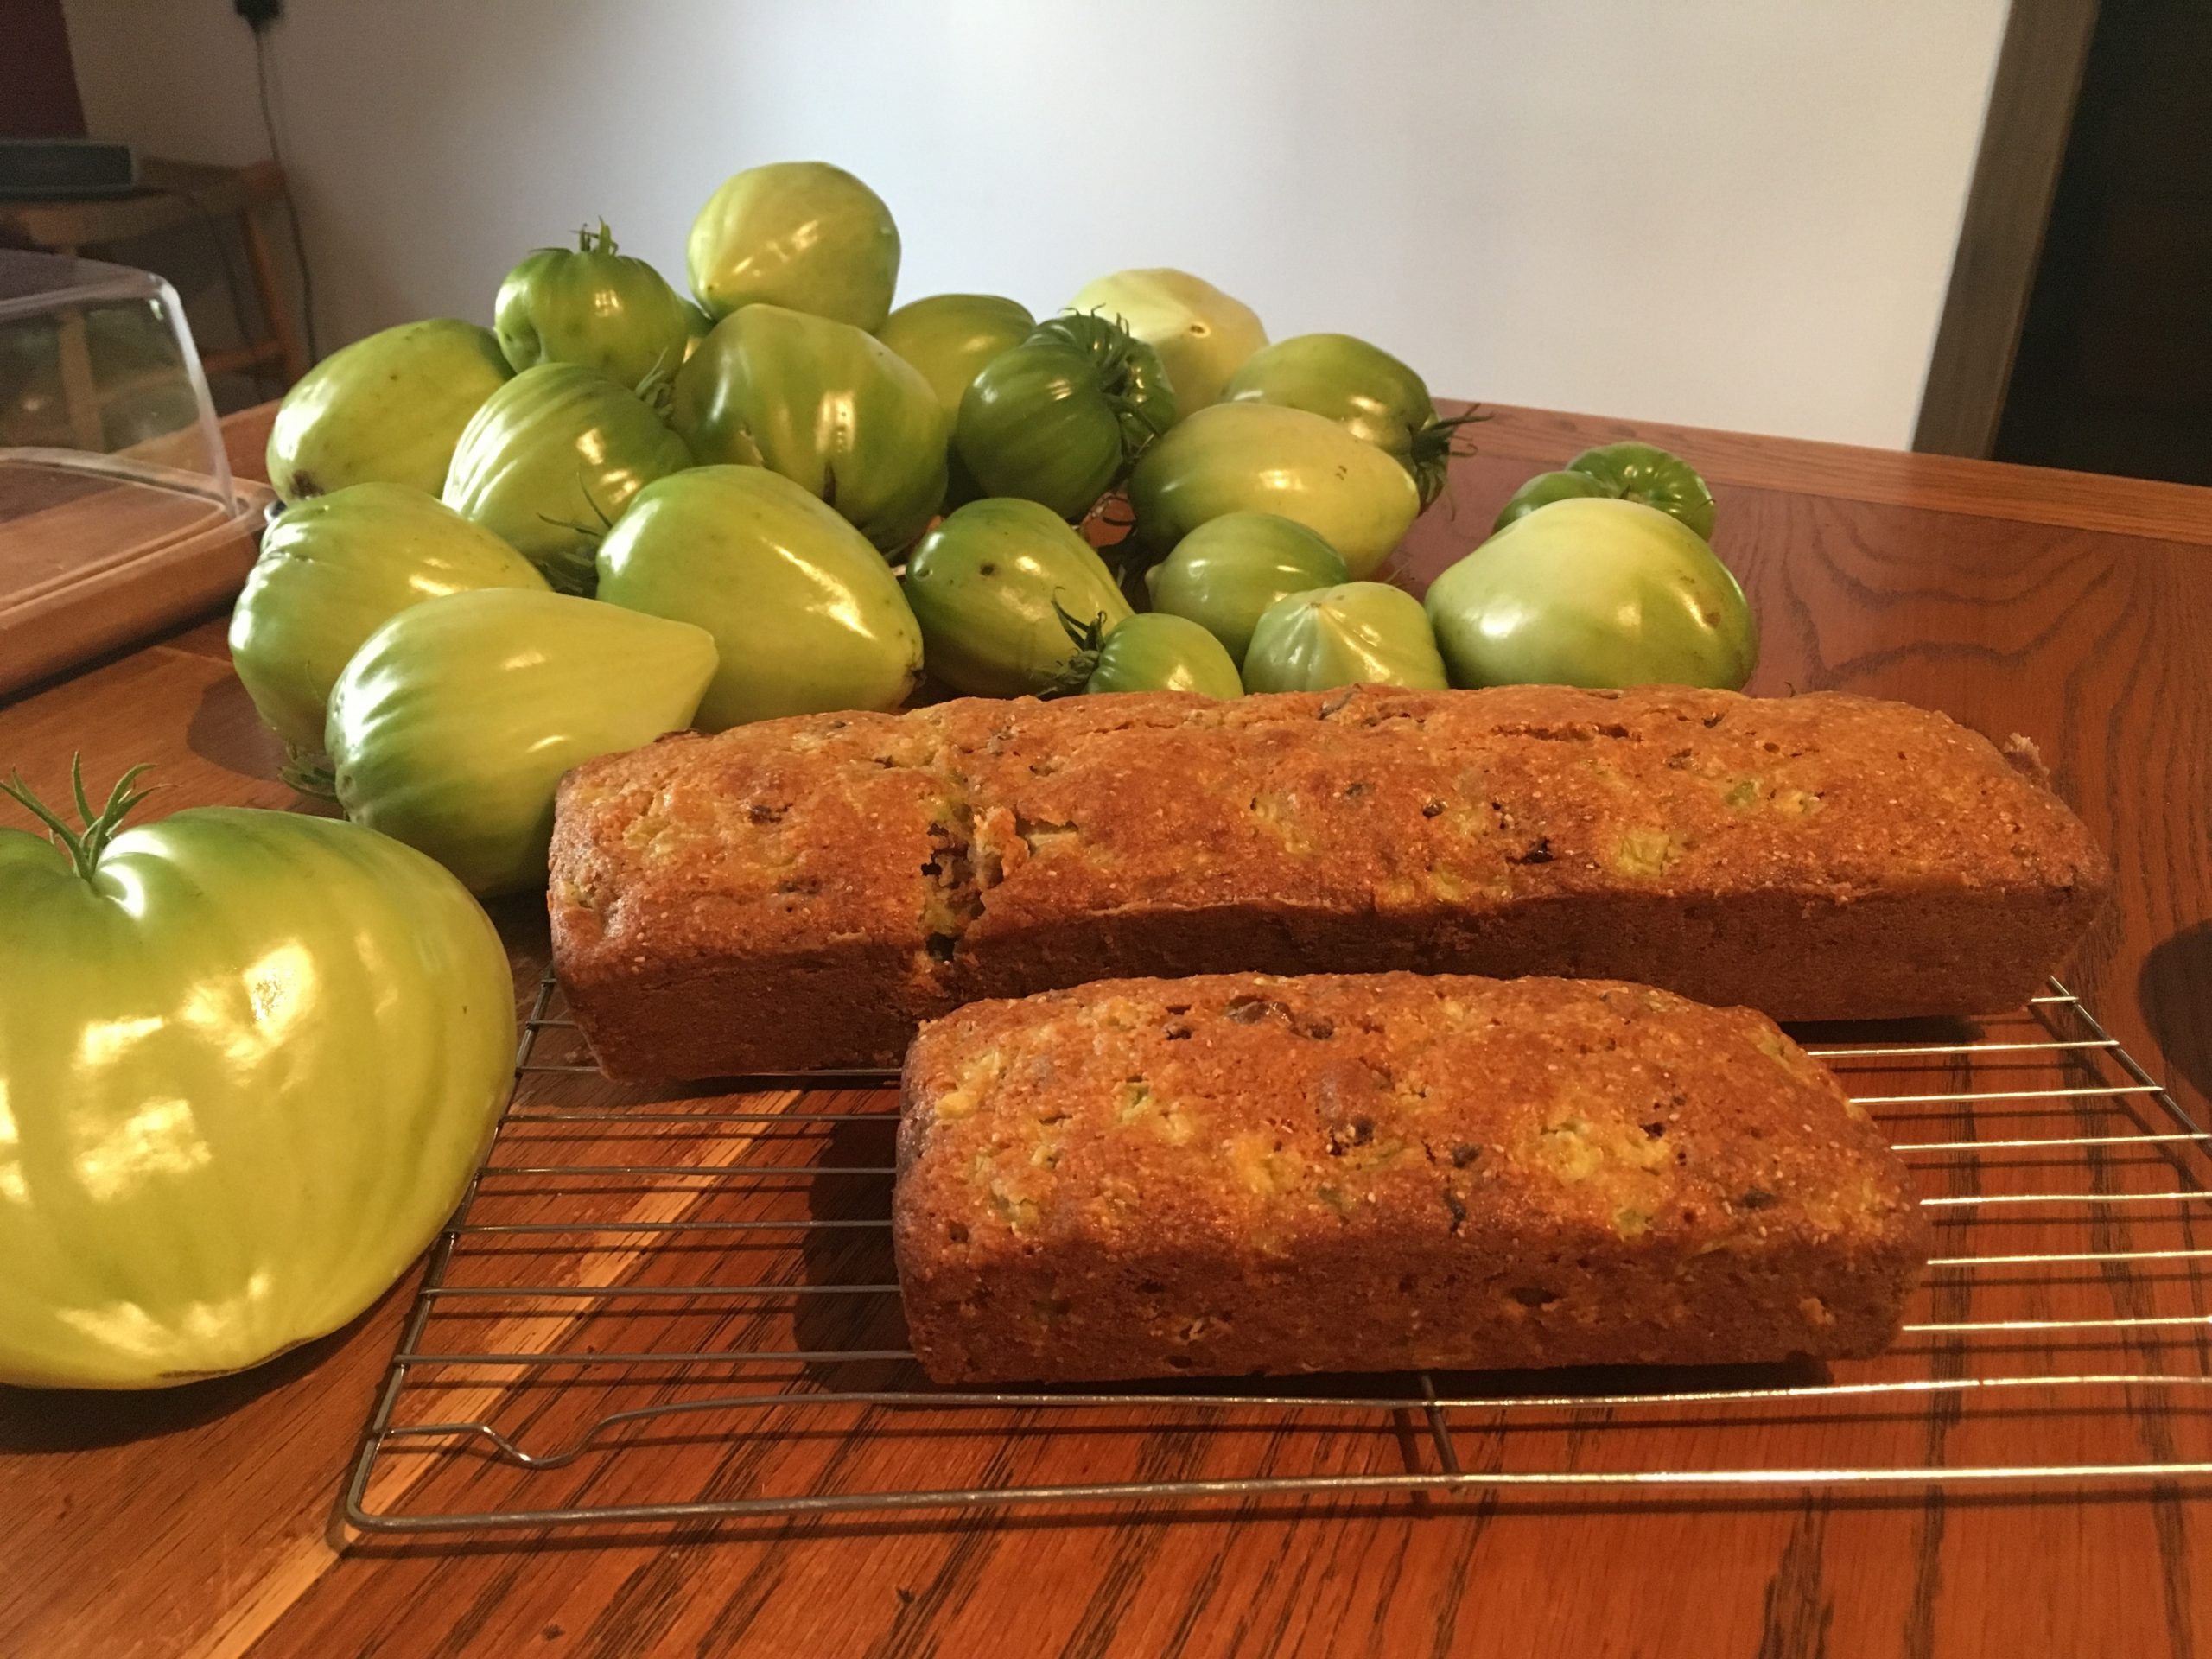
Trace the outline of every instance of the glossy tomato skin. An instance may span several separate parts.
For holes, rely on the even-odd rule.
[[[971,696],[1031,696],[1063,683],[1080,650],[1062,616],[1106,632],[1130,615],[1130,607],[1101,557],[1065,521],[1040,504],[1012,498],[988,498],[957,509],[923,538],[907,563],[903,590],[922,631],[926,669],[932,679]]]
[[[508,379],[512,372],[492,331],[456,319],[434,319],[388,328],[340,349],[314,366],[284,396],[271,426],[265,457],[267,476],[281,499],[289,504],[364,481],[396,481],[436,495],[443,486],[454,448],[468,423],[486,399]]]
[[[307,500],[283,512],[264,533],[260,550],[232,613],[228,636],[233,665],[264,722],[283,740],[296,763],[312,767],[321,762],[329,689],[360,644],[400,609],[451,594],[493,586],[543,590],[548,584],[536,568],[504,542],[425,493],[401,484],[363,483]]]
[[[1560,500],[1611,497],[1612,493],[1603,482],[1586,474],[1562,469],[1537,474],[1523,483],[1503,505],[1492,525],[1493,534],[1538,509]]]
[[[771,717],[841,709],[890,710],[904,701],[921,669],[922,636],[893,574],[874,547],[831,509],[791,481],[762,467],[720,465],[693,469],[646,486],[598,550],[600,601],[700,626],[715,637],[720,664],[692,721],[705,732]]]
[[[1104,317],[1065,315],[1041,323],[1018,345],[994,357],[978,372],[961,402],[953,435],[958,457],[982,492],[992,496],[1020,498],[1045,505],[1068,522],[1078,521],[1176,420],[1177,402],[1158,354]]]
[[[595,755],[636,747],[689,724],[716,669],[716,646],[705,629],[582,598],[512,589],[487,589],[449,596],[401,612],[363,644],[333,689],[326,738],[338,797],[348,817],[429,854],[480,895],[525,890],[543,885],[556,788],[564,772]]]
[[[1029,311],[1015,301],[991,295],[941,294],[911,302],[897,308],[876,333],[879,340],[919,371],[931,385],[950,423],[957,416],[963,397],[980,370],[995,356],[1020,343],[1037,325]]]
[[[1734,576],[1704,543],[1676,518],[1640,503],[1597,497],[1558,501],[1516,521],[1439,575],[1425,600],[1454,683],[1463,687],[1529,682],[1613,689],[1653,683],[1740,690],[1756,665],[1758,644],[1756,620]]]
[[[1083,690],[1084,694],[1129,691],[1184,691],[1220,699],[1240,697],[1243,690],[1236,664],[1218,640],[1203,626],[1181,617],[1157,612],[1129,615],[1107,631]]]
[[[671,420],[702,461],[768,467],[830,504],[880,550],[903,549],[923,530],[944,498],[946,479],[946,419],[929,384],[918,371],[872,336],[848,324],[758,302],[723,319],[677,376]]]
[[[1248,306],[1204,279],[1173,268],[1139,268],[1117,272],[1085,285],[1069,303],[1069,311],[1115,320],[1159,354],[1174,392],[1178,414],[1185,415],[1220,400],[1224,384],[1254,353],[1267,344],[1267,333],[1258,315]]]
[[[1376,569],[1396,547],[1421,509],[1412,475],[1387,453],[1352,435],[1336,422],[1305,410],[1254,402],[1217,404],[1184,420],[1144,454],[1130,474],[1128,492],[1140,538],[1163,556],[1197,526],[1230,512],[1253,511],[1277,513],[1314,530],[1336,550],[1356,580]]]
[[[695,464],[690,450],[648,404],[607,375],[580,365],[547,362],[518,374],[486,401],[461,435],[442,495],[448,505],[503,539],[537,566],[556,590],[587,594],[594,578],[592,559],[596,544],[637,492],[653,480]]]
[[[1421,602],[1402,589],[1387,584],[1358,582],[1290,594],[1261,617],[1243,665],[1243,683],[1249,691],[1311,691],[1357,683],[1376,683],[1440,690],[1448,686],[1446,670]]]
[[[499,934],[457,881],[418,853],[355,825],[272,810],[193,808],[114,838],[88,880],[45,837],[0,829],[0,1089],[7,1131],[0,1147],[0,1384],[105,1389],[161,1388],[251,1366],[346,1324],[386,1290],[442,1227],[474,1170],[509,1090],[515,1042],[514,986]]]
[[[1653,506],[1681,522],[1702,540],[1711,540],[1716,518],[1715,503],[1702,477],[1683,460],[1660,448],[1639,442],[1624,442],[1590,448],[1575,456],[1563,471],[1540,474],[1528,481],[1507,501],[1492,526],[1496,531],[1551,501],[1580,497],[1624,499]]]
[[[577,363],[600,371],[633,390],[650,377],[671,377],[684,358],[689,334],[686,303],[648,262],[621,254],[602,220],[596,232],[581,230],[576,249],[552,247],[533,250],[505,277],[496,298],[494,326],[504,355],[517,372],[549,361]]]
[[[1240,511],[1207,521],[1185,535],[1165,560],[1145,573],[1153,608],[1189,620],[1206,628],[1223,645],[1235,663],[1242,663],[1259,617],[1281,599],[1297,592],[1339,585],[1351,580],[1344,561],[1321,536],[1302,524],[1271,513]]]
[[[1440,420],[1427,383],[1404,361],[1357,337],[1336,333],[1317,333],[1288,338],[1257,350],[1230,378],[1223,394],[1227,400],[1267,403],[1321,415],[1397,458],[1414,478],[1424,506],[1441,493],[1448,474],[1452,435],[1461,422]]]
[[[838,321],[870,332],[881,327],[889,313],[900,261],[899,235],[887,207],[865,183],[843,169],[822,162],[782,162],[756,167],[734,175],[717,188],[696,219],[687,243],[687,269],[692,292],[709,315],[718,320],[745,306],[764,302]]]

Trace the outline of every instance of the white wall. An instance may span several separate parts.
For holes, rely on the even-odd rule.
[[[603,213],[626,245],[677,277],[690,214],[725,174],[771,158],[825,157],[858,171],[893,206],[906,243],[903,297],[954,288],[1002,291],[1049,310],[1090,276],[1130,264],[1192,268],[1255,304],[1277,335],[1331,327],[1368,335],[1414,361],[1440,393],[1899,447],[1909,442],[1985,107],[2005,0],[1378,0],[1366,6],[1303,0],[294,0],[271,35],[283,125],[308,230],[325,346],[416,315],[485,318],[500,275],[521,251]],[[166,156],[241,161],[261,152],[250,38],[226,0],[68,0],[72,41],[91,127]]]

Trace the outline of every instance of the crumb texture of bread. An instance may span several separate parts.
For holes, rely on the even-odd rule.
[[[600,1062],[614,1076],[653,1077],[895,1063],[917,1023],[960,1004],[1117,976],[1406,970],[1628,978],[1796,1020],[1984,1014],[2016,1007],[2060,962],[2101,906],[2110,873],[2085,827],[2018,760],[1936,712],[1830,693],[1773,700],[1667,687],[1619,693],[1535,686],[1436,693],[1366,687],[1218,702],[1175,693],[948,702],[900,715],[811,715],[672,739],[578,767],[560,792],[550,896],[556,968]]]
[[[912,1347],[931,1379],[950,1384],[1274,1373],[1645,1363],[1700,1364],[1872,1356],[1891,1342],[1929,1250],[1929,1232],[1905,1168],[1832,1077],[1762,1015],[1618,982],[1389,975],[1124,980],[964,1007],[923,1030],[906,1064],[893,1227]]]

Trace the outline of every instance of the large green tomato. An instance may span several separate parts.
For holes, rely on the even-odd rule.
[[[969,695],[1010,696],[1039,693],[1064,682],[1081,648],[1062,618],[1106,631],[1130,615],[1130,607],[1097,553],[1049,508],[1014,498],[989,498],[960,507],[923,538],[906,565],[904,592],[924,635],[925,666],[933,678]]]
[[[1228,513],[1256,510],[1290,518],[1316,531],[1338,552],[1354,579],[1369,575],[1394,551],[1421,510],[1417,486],[1408,472],[1384,451],[1353,435],[1336,422],[1308,411],[1253,401],[1217,404],[1182,421],[1138,461],[1128,488],[1140,538],[1154,551],[1165,554],[1196,527]]]
[[[515,1038],[513,983],[499,937],[458,882],[419,853],[353,824],[264,810],[198,808],[113,834],[135,798],[121,785],[91,831],[73,825],[62,844],[5,828],[0,834],[0,1384],[111,1389],[164,1387],[250,1367],[346,1324],[382,1294],[439,1231],[472,1177],[509,1091]]]
[[[1261,617],[1243,664],[1243,683],[1249,691],[1310,691],[1356,683],[1377,683],[1434,690],[1447,688],[1446,671],[1421,602],[1402,588],[1377,582],[1357,582],[1336,587],[1287,595]]]
[[[698,626],[713,634],[721,662],[693,723],[707,732],[765,718],[838,709],[891,710],[905,700],[922,664],[922,636],[893,574],[868,541],[827,505],[787,480],[761,467],[718,465],[677,474],[643,490],[598,551],[600,601]]]
[[[1681,458],[1655,446],[1636,442],[1623,442],[1587,449],[1570,461],[1564,471],[1541,474],[1527,481],[1504,505],[1493,524],[1494,532],[1554,500],[1580,498],[1606,498],[1644,503],[1669,514],[1709,543],[1715,524],[1715,504],[1703,479]]]
[[[910,543],[936,512],[946,486],[946,419],[921,372],[861,328],[771,304],[755,302],[722,320],[677,376],[672,419],[702,461],[766,466],[830,504],[879,549],[893,550]]]
[[[499,291],[495,309],[495,330],[505,358],[518,372],[549,361],[576,363],[599,370],[625,386],[636,388],[650,376],[671,377],[686,355],[688,305],[648,262],[620,254],[603,220],[595,231],[580,230],[577,249],[543,248],[531,251],[508,275]]]
[[[1119,320],[1130,334],[1155,349],[1166,366],[1179,411],[1184,416],[1219,401],[1229,378],[1267,341],[1266,330],[1254,310],[1202,278],[1170,267],[1126,270],[1087,283],[1070,302],[1069,310]]]
[[[492,331],[454,319],[435,319],[389,328],[344,347],[309,370],[285,395],[273,420],[265,454],[267,475],[279,496],[289,503],[365,481],[402,482],[435,495],[443,486],[456,443],[476,411],[508,378],[512,372]]]
[[[967,388],[987,362],[1026,338],[1036,326],[1030,311],[1014,300],[989,295],[944,294],[914,301],[898,308],[877,332],[877,338],[925,375],[950,421],[956,416]]]
[[[1153,609],[1189,620],[1208,629],[1236,663],[1241,664],[1259,617],[1281,599],[1294,593],[1343,584],[1351,579],[1344,560],[1323,537],[1303,525],[1270,512],[1230,512],[1203,524],[1181,538],[1166,559],[1145,573]]]
[[[1079,520],[1176,419],[1177,399],[1158,354],[1106,318],[1069,315],[1040,323],[1021,343],[992,358],[976,376],[961,403],[953,434],[958,457],[982,490],[992,496],[1018,497],[1043,504],[1069,521]]]
[[[364,644],[334,687],[326,736],[338,798],[350,817],[428,853],[480,894],[526,889],[544,882],[556,786],[567,770],[600,754],[636,747],[688,724],[716,669],[716,646],[706,630],[594,601],[516,589],[486,589],[449,596],[401,612]]]
[[[1127,691],[1186,691],[1220,699],[1240,697],[1243,690],[1236,664],[1217,639],[1196,623],[1166,613],[1147,613],[1130,616],[1108,628],[1081,690],[1085,694]]]
[[[691,289],[705,309],[718,320],[743,307],[763,302],[846,322],[868,332],[881,327],[889,312],[900,260],[900,238],[887,207],[865,183],[841,168],[822,162],[784,162],[757,167],[735,174],[718,188],[695,219],[687,245],[687,266]]]
[[[461,435],[442,495],[448,504],[512,546],[541,569],[556,590],[588,594],[594,578],[593,551],[632,497],[649,482],[696,464],[690,450],[648,404],[607,375],[576,364],[547,363],[520,372],[487,400]]]
[[[1738,690],[1757,664],[1758,630],[1737,580],[1703,541],[1676,519],[1650,506],[1608,498],[1556,501],[1511,524],[1442,573],[1429,588],[1426,602],[1455,685],[1540,683],[1609,689],[1656,683]]]
[[[264,721],[283,740],[293,760],[288,773],[301,786],[313,788],[320,768],[329,690],[353,652],[382,624],[407,607],[453,593],[496,586],[543,590],[547,584],[536,568],[501,540],[419,490],[401,484],[363,483],[302,502],[283,513],[264,533],[260,551],[232,614],[228,638],[234,667]]]
[[[1448,419],[1440,417],[1427,385],[1408,365],[1385,351],[1354,336],[1329,332],[1300,335],[1262,347],[1231,376],[1223,395],[1228,401],[1256,401],[1307,410],[1338,422],[1352,434],[1394,454],[1415,479],[1423,506],[1440,495],[1446,480],[1454,435],[1461,427],[1483,417],[1472,413]]]

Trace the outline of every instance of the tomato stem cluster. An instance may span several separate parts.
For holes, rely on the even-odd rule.
[[[149,768],[146,762],[133,766],[118,778],[104,806],[95,812],[83,784],[80,752],[73,753],[70,777],[72,792],[83,828],[75,829],[37,797],[16,771],[0,785],[0,789],[46,825],[54,842],[68,851],[77,874],[88,881],[92,877],[107,847],[130,812],[154,791],[132,788],[136,779]]]

